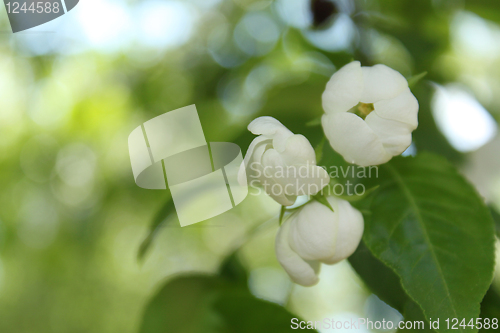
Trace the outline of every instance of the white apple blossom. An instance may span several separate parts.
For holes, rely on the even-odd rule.
[[[325,134],[334,150],[341,154],[347,162],[365,166],[382,164],[388,161],[394,156],[401,154],[411,143],[411,133],[418,127],[418,102],[409,89],[407,80],[398,72],[382,64],[362,68],[359,61],[354,61],[344,66],[331,77],[322,96],[322,102],[325,113],[322,118],[322,124]]]
[[[275,248],[277,259],[294,282],[304,286],[312,286],[318,282],[318,275],[321,263],[334,264],[350,256],[356,249],[362,237],[364,226],[363,215],[346,201],[335,197],[327,197],[328,201],[334,210],[333,212],[326,206],[316,201],[311,201],[284,221],[277,234]]]
[[[283,206],[293,205],[298,195],[314,195],[329,183],[330,178],[326,170],[316,165],[316,159],[314,149],[306,138],[302,135],[294,134],[277,120],[271,117],[259,117],[251,122],[248,126],[249,131],[258,136],[250,144],[238,176],[240,184],[257,185],[263,187],[267,194]]]

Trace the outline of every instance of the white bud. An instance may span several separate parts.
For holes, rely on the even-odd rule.
[[[316,159],[314,149],[306,138],[302,135],[295,135],[277,120],[271,117],[259,117],[249,124],[248,129],[254,134],[259,135],[250,145],[239,173],[239,184],[246,184],[248,179],[249,185],[260,185],[275,200],[282,205],[286,206],[293,205],[298,195],[314,195],[329,183],[330,178],[326,170],[316,165]]]
[[[370,67],[362,67],[357,60],[344,66],[331,77],[322,96],[322,101],[325,114],[322,118],[323,129],[333,149],[343,156],[347,162],[365,166],[382,164],[388,161],[394,156],[401,154],[412,142],[411,133],[418,127],[418,102],[409,89],[407,80],[398,72],[384,65],[377,65]]]
[[[333,212],[326,206],[313,200],[292,214],[282,225],[277,235],[275,248],[278,261],[289,275],[293,281],[301,285],[310,286],[317,283],[320,263],[334,264],[350,256],[356,249],[361,239],[364,227],[363,215],[346,201],[333,197],[327,197],[328,201],[334,210]]]

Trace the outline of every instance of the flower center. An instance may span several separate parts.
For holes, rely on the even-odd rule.
[[[361,102],[359,103],[348,111],[355,114],[363,119],[364,119],[374,110],[374,106],[373,103],[363,103]]]

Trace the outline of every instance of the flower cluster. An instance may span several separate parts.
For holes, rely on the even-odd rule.
[[[417,128],[418,102],[409,89],[407,80],[398,72],[384,65],[376,65],[372,67],[362,67],[358,61],[353,61],[337,71],[328,82],[322,97],[324,112],[321,122],[325,135],[333,149],[343,156],[346,161],[361,166],[370,166],[386,163],[394,156],[401,154],[411,143],[411,132]],[[277,234],[275,247],[278,260],[294,282],[306,286],[317,284],[320,264],[334,264],[350,256],[356,249],[362,237],[364,225],[363,215],[344,200],[330,196],[325,199],[328,203],[313,200],[296,210],[282,224]],[[317,165],[314,149],[304,136],[293,133],[277,120],[271,117],[260,117],[251,122],[248,129],[257,136],[250,145],[239,173],[239,183],[261,186],[275,201],[284,206],[293,205],[299,195],[315,195],[329,183],[330,178],[327,172]]]

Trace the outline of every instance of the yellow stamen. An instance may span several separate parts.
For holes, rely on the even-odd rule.
[[[359,104],[354,107],[350,110],[348,111],[357,115],[363,119],[365,119],[374,109],[373,103],[364,103],[360,102]]]

